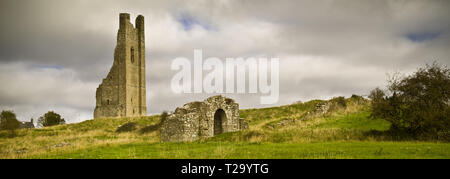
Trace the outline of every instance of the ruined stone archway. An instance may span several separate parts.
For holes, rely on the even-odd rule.
[[[222,126],[224,121],[226,121],[226,114],[224,110],[222,109],[217,109],[214,115],[214,135],[217,135],[223,133],[223,126]]]
[[[237,131],[247,128],[247,124],[243,119],[239,118],[239,104],[232,99],[218,95],[210,97],[203,101],[197,101],[185,104],[181,107],[176,108],[174,112],[168,115],[166,119],[161,123],[160,130],[161,141],[191,141],[207,137],[212,137],[219,134]]]

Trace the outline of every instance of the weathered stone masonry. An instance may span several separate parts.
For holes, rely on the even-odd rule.
[[[144,18],[141,14],[135,19],[136,28],[130,21],[130,15],[126,13],[120,13],[120,23],[117,35],[117,44],[114,53],[114,61],[109,73],[96,90],[96,106],[94,112],[94,118],[110,117],[145,116],[147,111],[146,104],[146,92],[145,69],[145,45]]]
[[[174,113],[169,115],[166,120],[162,122],[160,130],[161,140],[164,141],[192,141],[200,138],[213,136],[221,133],[237,131],[247,128],[247,125],[243,119],[239,118],[239,104],[232,99],[223,97],[219,95],[211,97],[202,102],[193,102],[186,104],[182,107],[177,108]]]

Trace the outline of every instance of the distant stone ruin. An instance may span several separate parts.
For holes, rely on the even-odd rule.
[[[34,124],[34,120],[32,117],[30,122],[19,121],[20,123],[20,128],[25,128],[30,129],[35,128]]]
[[[186,104],[182,107],[177,108],[174,113],[169,115],[163,122],[162,120],[160,129],[161,141],[193,141],[201,138],[210,137],[223,133],[242,130],[248,128],[248,124],[241,118],[239,118],[239,104],[232,99],[218,95],[209,98],[201,102],[193,102]]]
[[[119,29],[117,35],[117,43],[114,54],[114,62],[107,76],[98,87],[96,93],[96,106],[94,112],[94,118],[111,117],[145,116],[147,111],[146,104],[145,53],[145,45],[144,18],[141,14],[135,20],[136,28],[130,21],[130,15],[126,13],[121,13],[120,18]]]

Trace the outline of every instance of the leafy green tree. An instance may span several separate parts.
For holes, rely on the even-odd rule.
[[[386,103],[385,96],[385,92],[382,90],[378,88],[376,88],[372,90],[369,95],[368,98],[371,99],[372,106],[372,110],[371,117],[375,118],[377,117],[381,117],[381,118],[385,117],[382,115],[385,114],[386,110],[385,112],[386,106],[385,108]]]
[[[446,67],[434,63],[431,65],[426,65],[426,67],[420,68],[413,74],[409,76],[401,78],[394,78],[388,82],[389,96],[379,89],[373,90],[369,96],[372,100],[372,117],[384,118],[391,123],[391,129],[395,131],[403,131],[408,133],[415,137],[438,138],[440,133],[448,136],[450,129],[450,70]]]
[[[56,125],[65,124],[65,120],[58,114],[53,111],[49,111],[38,119],[38,125],[42,127],[52,126]]]
[[[14,137],[15,135],[15,130],[19,128],[20,127],[20,123],[17,119],[15,113],[14,113],[11,111],[5,111],[5,110],[1,112],[0,117],[0,129],[3,130],[9,130],[11,131],[11,135],[9,136]]]

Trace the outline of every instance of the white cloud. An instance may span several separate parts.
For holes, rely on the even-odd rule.
[[[28,120],[32,117],[37,118],[49,110],[54,110],[59,113],[69,121],[67,122],[79,121],[81,117],[85,117],[84,120],[88,119],[92,117],[91,110],[93,110],[95,103],[95,90],[98,84],[90,82],[84,82],[78,79],[77,73],[69,69],[63,69],[56,67],[50,67],[36,66],[24,63],[8,63],[0,65],[0,84],[2,84],[0,91],[0,110],[8,109],[16,111],[20,120]]]

